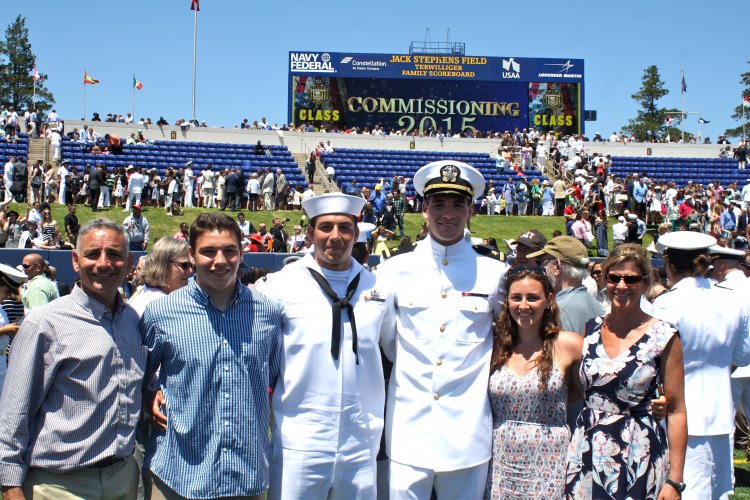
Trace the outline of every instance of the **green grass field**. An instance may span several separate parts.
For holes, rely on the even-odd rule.
[[[565,221],[563,217],[519,216],[497,216],[477,215],[471,218],[471,229],[473,236],[483,238],[494,237],[503,251],[507,250],[502,240],[516,238],[525,231],[536,228],[549,239],[555,229],[565,232]],[[175,235],[181,222],[191,223],[204,209],[192,208],[184,209],[184,214],[180,216],[167,216],[164,208],[144,207],[142,212],[149,222],[152,240],[158,237]],[[250,212],[242,210],[246,217],[257,228],[260,223],[266,223],[270,229],[272,220],[276,216],[290,219],[287,229],[291,234],[291,226],[300,223],[302,213],[298,211],[264,211]],[[113,207],[107,209],[101,209],[94,215],[88,206],[77,205],[77,217],[82,225],[96,216],[109,218],[121,223],[128,214],[121,208]],[[417,235],[423,222],[423,216],[418,213],[410,213],[405,215],[405,232],[413,238]],[[63,221],[68,208],[55,203],[52,207],[53,216],[64,235]],[[19,212],[23,217],[26,213],[26,206],[19,204],[11,204],[11,208]],[[225,211],[229,215],[236,218],[236,212]],[[650,243],[650,235],[647,236],[646,244]]]

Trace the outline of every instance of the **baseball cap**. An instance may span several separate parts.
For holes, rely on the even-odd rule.
[[[537,230],[533,229],[527,231],[523,233],[517,238],[516,243],[523,245],[531,249],[535,250],[539,250],[543,248],[547,242],[547,240],[545,236]]]
[[[559,236],[546,243],[542,249],[527,256],[529,258],[533,258],[545,255],[551,256],[563,262],[576,267],[584,268],[588,265],[589,261],[587,249],[580,241],[573,237],[569,236]]]

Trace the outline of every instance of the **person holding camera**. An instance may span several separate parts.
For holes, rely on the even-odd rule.
[[[273,242],[272,251],[276,253],[283,253],[288,252],[288,246],[289,236],[284,227],[286,223],[291,220],[288,218],[273,218],[273,226],[270,231],[273,238]]]

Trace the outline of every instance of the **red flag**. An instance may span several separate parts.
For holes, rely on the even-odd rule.
[[[99,82],[100,81],[95,79],[85,72],[84,74],[84,78],[83,83],[86,84],[98,84]]]
[[[200,11],[200,9],[199,0],[191,0],[191,5],[190,9],[196,11]]]
[[[133,87],[139,90],[142,89],[143,86],[142,82],[141,82],[136,79],[134,75],[133,76]]]
[[[748,107],[750,107],[750,96],[743,96],[743,106]]]
[[[42,78],[41,77],[37,70],[36,66],[34,66],[33,79],[34,81],[38,81]]]

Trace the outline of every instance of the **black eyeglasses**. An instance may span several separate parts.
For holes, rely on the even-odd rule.
[[[593,270],[591,273],[592,276],[600,276],[602,273],[602,271],[600,270]]]
[[[182,270],[185,271],[191,270],[193,269],[193,265],[191,262],[185,261],[186,262],[170,261],[173,263]]]
[[[23,263],[21,264],[22,268],[26,269],[30,268],[30,267],[35,264],[27,264]]]
[[[616,285],[623,281],[628,285],[631,285],[639,283],[645,278],[645,276],[639,275],[623,275],[608,273],[604,276],[609,283]]]

